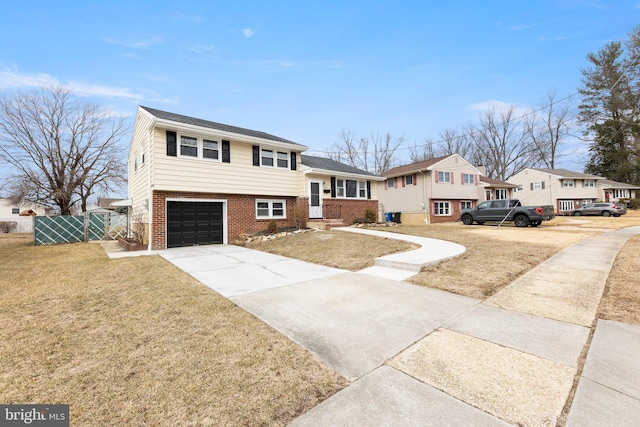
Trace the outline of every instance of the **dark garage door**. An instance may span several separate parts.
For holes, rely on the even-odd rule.
[[[169,201],[167,204],[167,248],[176,247],[223,243],[223,202],[185,202]]]

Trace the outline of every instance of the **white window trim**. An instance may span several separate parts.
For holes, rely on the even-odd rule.
[[[346,198],[345,181],[344,179],[340,178],[336,178],[336,198]]]
[[[468,200],[462,200],[460,203],[461,210],[462,209],[466,209],[474,207],[472,201]],[[464,205],[466,205],[469,207],[464,207]]]
[[[291,166],[291,151],[285,151],[269,146],[259,146],[259,153],[260,167],[272,168],[286,170],[290,170]],[[263,163],[263,151],[267,151],[272,153],[272,165],[268,165]],[[278,154],[282,154],[285,156],[284,160],[286,160],[286,166],[278,166]]]
[[[198,136],[194,134],[181,133],[177,133],[176,139],[177,141],[177,157],[182,158],[196,160],[201,160],[215,162],[221,162],[222,155],[221,151],[222,144],[221,139],[216,138],[207,136],[208,137]],[[182,136],[196,139],[196,147],[197,151],[196,156],[183,155],[181,151],[182,143]],[[211,142],[216,142],[218,147],[218,159],[204,157],[204,140]]]
[[[452,172],[444,171],[438,171],[438,183],[452,184],[451,183],[451,176]],[[445,178],[447,179],[440,179],[440,175],[441,173],[443,178],[447,177]]]
[[[388,178],[387,181],[387,187],[388,189],[393,188],[395,188],[395,183],[394,178]]]
[[[560,202],[559,200],[560,210],[561,211],[572,211],[574,208],[574,201],[572,200],[561,200]]]
[[[255,215],[257,220],[264,219],[287,219],[286,206],[286,199],[255,199]],[[268,203],[269,216],[260,216],[258,213],[258,203]],[[273,203],[282,203],[283,215],[281,216],[273,216]]]
[[[595,180],[583,180],[583,187],[586,188],[595,188]]]
[[[406,175],[403,177],[405,185],[406,186],[410,186],[414,185],[413,180],[413,174],[409,174],[411,175]],[[410,184],[407,180],[407,178],[410,178],[411,180]]]
[[[476,175],[472,174],[463,173],[463,185],[475,185],[475,176]]]
[[[361,180],[351,179],[340,177],[336,177],[336,194],[335,198],[340,199],[355,200],[353,199],[363,200],[368,199],[366,180]],[[347,181],[354,181],[356,184],[356,197],[351,197],[347,196]],[[364,197],[360,197],[360,187],[361,183],[364,187]],[[339,189],[343,189],[343,194],[341,197],[339,194]],[[343,186],[339,186],[339,181],[342,181]],[[393,188],[392,186],[387,188]],[[393,180],[393,178],[390,179]]]
[[[563,179],[562,182],[562,187],[565,188],[575,188],[575,179]]]
[[[434,201],[434,216],[452,216],[451,203],[450,201]],[[448,213],[438,213],[439,209],[438,208],[439,203],[443,205],[443,208],[446,204],[447,208],[446,211],[448,211]]]
[[[538,182],[533,182],[533,191],[542,190],[542,181],[536,181]]]
[[[495,191],[496,199],[500,200],[501,199],[507,199],[508,197],[508,190],[506,189],[501,189],[497,188]],[[505,197],[500,197],[500,196],[504,196]]]

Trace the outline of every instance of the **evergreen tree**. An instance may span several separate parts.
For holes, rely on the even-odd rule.
[[[590,157],[585,172],[601,175],[613,180],[637,184],[640,183],[640,117],[639,113],[640,77],[639,55],[640,51],[640,26],[631,33],[625,49],[620,41],[609,42],[596,53],[589,53],[587,57],[591,67],[581,70],[583,86],[579,91],[582,96],[582,100],[579,106],[581,123],[585,126],[585,132],[590,142]]]

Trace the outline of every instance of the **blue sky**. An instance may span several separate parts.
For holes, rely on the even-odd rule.
[[[607,41],[624,39],[640,21],[640,0],[474,1],[324,1],[148,1],[113,1],[5,2],[2,7],[3,23],[0,27],[0,91],[27,90],[41,83],[67,85],[105,107],[133,117],[138,104],[214,121],[264,131],[304,144],[317,153],[331,148],[342,130],[350,129],[361,135],[377,132],[403,136],[411,144],[437,138],[440,131],[475,121],[481,107],[501,102],[526,107],[541,103],[547,90],[553,89],[562,97],[576,93],[587,53],[600,49]],[[581,170],[581,156],[567,157],[563,166]]]

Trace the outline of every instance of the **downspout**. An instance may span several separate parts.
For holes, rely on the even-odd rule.
[[[424,220],[425,224],[429,224],[430,222],[430,218],[428,213],[427,202],[427,177],[422,170],[419,171],[423,177],[423,198],[422,205],[425,217]]]
[[[153,203],[152,196],[153,192],[151,186],[152,179],[151,181],[152,168],[153,162],[151,158],[153,150],[153,142],[155,130],[155,125],[149,129],[148,149],[147,153],[149,158],[147,162],[148,168],[147,167],[148,183],[147,187],[148,189],[148,212],[147,216],[148,226],[148,249],[151,249],[153,244],[152,237],[152,233]]]

